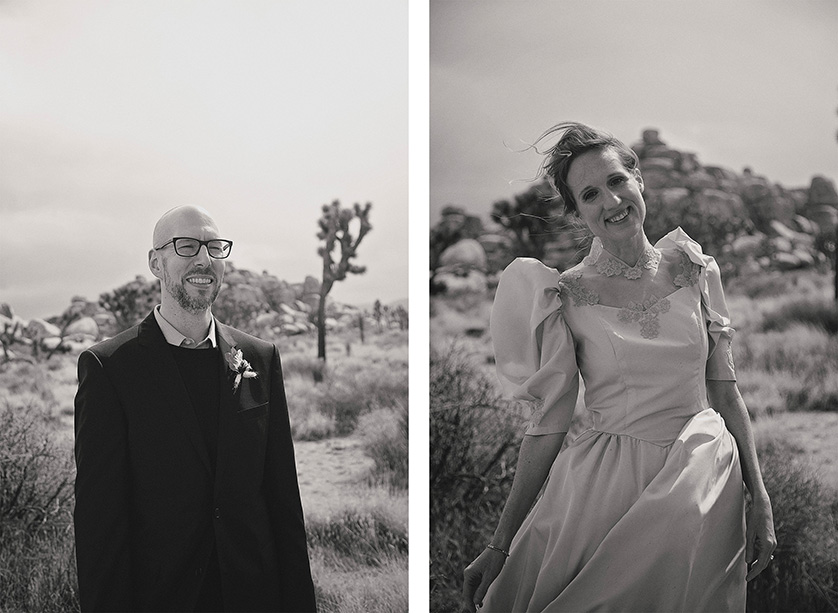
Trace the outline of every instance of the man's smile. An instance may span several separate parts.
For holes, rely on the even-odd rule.
[[[186,280],[192,284],[202,286],[206,286],[211,284],[214,282],[214,278],[210,276],[200,275],[196,275],[187,277]]]

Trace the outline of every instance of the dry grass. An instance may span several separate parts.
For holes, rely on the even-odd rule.
[[[320,613],[388,613],[408,611],[408,585],[407,560],[406,556],[383,560],[379,566],[359,568],[353,564],[344,565],[339,563],[325,562],[318,548],[313,548],[312,553],[312,572],[315,578],[318,609]]]

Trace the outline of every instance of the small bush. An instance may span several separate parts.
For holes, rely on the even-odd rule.
[[[290,353],[287,355],[283,352],[281,361],[283,377],[287,379],[295,375],[299,375],[305,378],[310,382],[314,380],[316,373],[322,373],[324,366],[323,361],[318,359],[316,355],[300,353]]]
[[[42,405],[12,405],[7,400],[0,416],[0,584],[0,610],[63,611],[78,610],[71,521],[73,470],[71,450],[56,443],[48,431]]]
[[[310,377],[298,372],[285,377],[285,391],[287,399],[292,436],[294,440],[320,440],[334,435],[334,417],[321,413],[320,404],[322,396],[322,386],[314,384]]]
[[[835,611],[838,604],[838,506],[838,493],[822,486],[809,468],[797,461],[795,452],[774,438],[760,444],[758,451],[765,484],[772,502],[776,535],[778,543],[774,560],[765,571],[748,584],[747,611]]]
[[[786,400],[788,393],[799,385],[799,379],[787,373],[774,373],[770,374],[759,370],[751,370],[737,367],[737,385],[742,395],[751,418],[755,420],[782,412],[786,410]]]
[[[838,411],[838,378],[834,377],[838,369],[838,336],[830,336],[823,329],[793,321],[785,329],[751,333],[735,340],[733,346],[740,388],[753,417],[759,417],[762,413],[771,414],[778,411]]]
[[[820,370],[809,374],[803,381],[801,386],[797,389],[788,393],[786,401],[789,410],[800,411],[838,411],[838,371],[826,372]]]
[[[315,522],[307,526],[308,540],[311,547],[319,547],[331,553],[333,560],[373,566],[380,565],[386,558],[408,554],[408,537],[406,527],[398,524],[391,518],[383,514],[359,514],[353,511],[347,511],[338,517],[324,522]]]
[[[365,445],[366,453],[373,459],[374,463],[370,476],[373,485],[382,481],[392,488],[398,490],[408,490],[408,413],[406,407],[400,407],[396,412],[389,410],[381,409],[368,415],[368,419],[362,419],[358,428],[363,434],[366,440]]]
[[[0,366],[0,388],[4,389],[8,397],[18,396],[27,400],[36,400],[49,410],[55,406],[55,398],[52,387],[52,382],[45,368],[38,364],[31,364],[24,362],[15,362]],[[45,412],[44,417],[49,415]]]
[[[379,361],[353,358],[344,360],[335,366],[328,366],[320,400],[320,411],[335,420],[335,435],[347,435],[354,431],[361,415],[380,408],[391,408],[408,405],[408,380],[406,363],[400,364],[385,360]]]
[[[826,300],[806,299],[787,303],[777,310],[764,316],[763,321],[763,330],[783,330],[793,323],[800,323],[822,329],[832,335],[838,334],[838,307],[834,301]]]
[[[766,271],[759,274],[744,275],[733,278],[726,278],[726,289],[728,293],[746,295],[752,298],[764,298],[794,294],[799,296],[811,294],[816,295],[821,294],[830,281],[829,277],[815,272],[792,272]]]
[[[520,417],[506,410],[492,382],[459,350],[455,348],[443,354],[432,351],[430,373],[430,408],[431,412],[430,461],[431,611],[453,611],[458,607],[463,569],[478,553],[492,535],[513,479],[519,433]]]
[[[0,415],[0,521],[0,537],[11,532],[20,532],[31,535],[37,534],[40,529],[63,525],[67,518],[71,504],[74,475],[71,452],[67,449],[59,448],[46,430],[41,416],[25,407],[7,405]]]

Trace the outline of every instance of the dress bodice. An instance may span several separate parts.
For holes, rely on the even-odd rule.
[[[729,345],[733,330],[728,319],[717,265],[680,228],[663,237],[655,246],[661,255],[659,263],[642,278],[603,274],[591,257],[561,275],[533,259],[518,259],[506,269],[499,285],[492,316],[492,330],[499,376],[509,397],[535,402],[529,435],[567,431],[576,401],[579,374],[585,382],[584,403],[592,415],[594,430],[627,435],[661,445],[671,444],[687,419],[707,408],[706,378],[735,380]]]

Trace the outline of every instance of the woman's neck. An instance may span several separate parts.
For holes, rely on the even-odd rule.
[[[650,244],[644,232],[636,235],[629,240],[617,242],[608,240],[602,240],[603,248],[612,255],[631,267],[635,266],[640,259],[646,249]]]

